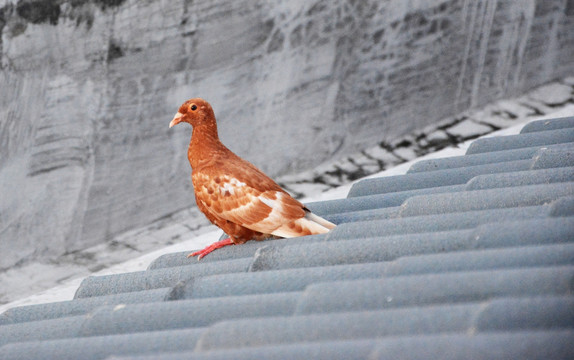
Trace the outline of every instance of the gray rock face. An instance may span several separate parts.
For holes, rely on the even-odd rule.
[[[113,235],[190,206],[193,202],[186,152],[190,129],[166,127],[181,102],[197,95],[210,101],[216,110],[222,139],[230,148],[274,176],[307,169],[332,158],[340,158],[422,128],[442,118],[572,73],[574,66],[574,11],[567,1],[464,0],[411,2],[401,1],[294,0],[273,1],[231,0],[157,1],[111,0],[0,0],[0,270],[24,260],[62,254],[102,242]]]

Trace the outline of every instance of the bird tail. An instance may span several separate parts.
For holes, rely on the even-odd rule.
[[[323,218],[316,215],[309,211],[307,211],[305,216],[304,218],[310,221],[318,224],[327,229],[327,231],[328,231],[336,227],[336,225]]]
[[[283,225],[271,233],[274,235],[285,238],[297,237],[299,236],[321,234],[326,233],[333,229],[336,225],[308,211],[307,210],[305,216],[294,220],[288,223]]]

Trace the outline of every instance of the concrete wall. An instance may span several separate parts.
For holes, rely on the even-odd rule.
[[[421,128],[437,120],[502,97],[519,94],[532,87],[574,72],[574,0],[387,0],[277,0],[0,0],[0,270],[29,259],[50,257],[94,245],[119,232],[142,225],[193,204],[186,152],[191,128],[167,128],[178,106],[187,98],[199,96],[211,101],[218,116],[222,140],[231,148],[274,176],[304,169]]]

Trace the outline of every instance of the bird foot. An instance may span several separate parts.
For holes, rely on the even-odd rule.
[[[189,254],[187,257],[193,257],[198,255],[198,260],[202,259],[205,256],[211,252],[222,247],[234,244],[230,237],[225,239],[221,240],[214,243],[208,246],[203,249]]]

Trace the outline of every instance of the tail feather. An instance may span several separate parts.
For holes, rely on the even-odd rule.
[[[330,230],[336,227],[336,225],[330,222],[323,218],[316,215],[309,211],[310,212],[306,212],[305,218],[322,226]]]
[[[306,212],[306,214],[303,218],[296,219],[289,223],[283,225],[271,233],[273,235],[285,238],[297,237],[299,236],[321,234],[326,233],[333,229],[336,225],[310,212]]]

